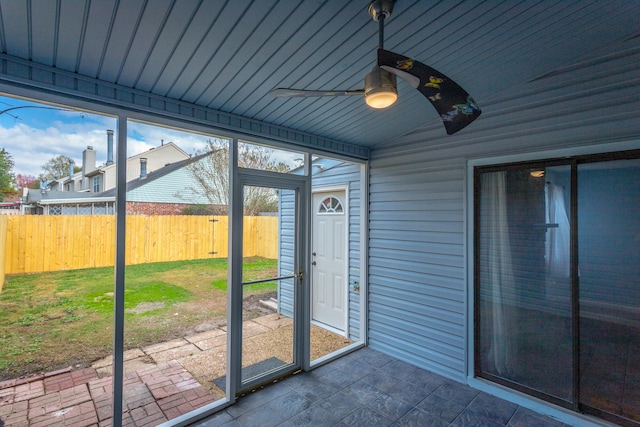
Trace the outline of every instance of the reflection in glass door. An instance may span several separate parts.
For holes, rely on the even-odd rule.
[[[578,213],[580,269],[579,273],[580,331],[580,401],[591,412],[620,424],[640,423],[640,219],[638,213],[640,209],[640,159],[578,164]],[[614,419],[605,414],[615,415]]]
[[[476,334],[478,348],[476,369],[478,375],[560,402],[570,402],[573,396],[573,351],[571,282],[570,267],[570,211],[569,207],[570,165],[488,171],[481,174],[478,180],[480,196],[477,202],[477,294],[476,311],[479,322]]]
[[[301,357],[297,346],[299,327],[296,323],[298,298],[296,290],[301,281],[301,266],[299,244],[299,189],[276,183],[272,185],[248,185],[243,185],[242,258],[242,348],[241,389],[249,389],[299,369]]]

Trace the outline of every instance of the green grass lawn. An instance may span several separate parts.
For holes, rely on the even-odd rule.
[[[96,360],[111,354],[113,338],[113,308],[114,268],[101,268],[9,276],[0,296],[0,380],[73,365],[85,366]],[[227,299],[227,259],[209,259],[146,264],[126,266],[125,278],[125,347],[134,348],[182,336],[203,325],[225,323]],[[277,261],[263,258],[245,259],[243,274],[245,281],[276,276]],[[244,295],[274,292],[277,286],[271,282],[244,287]]]

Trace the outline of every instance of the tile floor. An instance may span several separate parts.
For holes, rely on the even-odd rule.
[[[566,425],[527,409],[423,370],[370,349],[364,348],[308,373],[300,373],[239,399],[235,405],[193,425],[192,427],[315,426],[361,426],[372,427],[395,426],[438,427],[450,426],[469,427],[475,426],[490,427],[495,426],[522,427],[526,426],[557,427]]]

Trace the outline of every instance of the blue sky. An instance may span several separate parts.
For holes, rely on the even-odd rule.
[[[90,145],[96,150],[98,167],[106,163],[107,147],[107,130],[114,130],[115,135],[117,120],[112,117],[85,112],[65,109],[0,95],[0,148],[4,148],[12,157],[15,164],[13,168],[14,174],[32,175],[36,177],[43,172],[42,165],[58,155],[63,155],[73,158],[77,167],[82,165],[82,152]],[[144,152],[163,143],[172,142],[190,155],[206,149],[209,136],[134,122],[128,122],[127,157]],[[293,169],[298,165],[295,159],[304,157],[298,153],[275,150],[272,159],[288,163]],[[117,137],[114,136],[115,146],[113,150],[117,150]]]
[[[42,173],[41,166],[54,156],[63,155],[73,158],[78,166],[82,164],[82,151],[88,146],[92,146],[97,152],[97,167],[106,162],[107,140],[107,129],[116,130],[116,118],[83,112],[54,109],[47,105],[30,102],[19,99],[0,96],[0,148],[4,148],[12,157],[15,164],[12,172],[36,176]],[[178,131],[171,129],[131,122],[128,127],[128,156],[134,155],[159,145],[163,142],[173,142],[189,154],[202,150],[206,147],[207,136]],[[12,108],[25,106],[48,107],[46,108]]]

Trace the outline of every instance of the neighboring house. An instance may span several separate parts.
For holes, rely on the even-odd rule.
[[[77,192],[99,192],[104,190],[101,186],[100,182],[101,178],[91,180],[90,176],[100,169],[96,165],[97,153],[92,146],[87,146],[82,155],[82,166],[80,172],[74,172],[75,163],[73,161],[69,166],[69,176],[61,177],[47,184],[47,189],[56,191]],[[107,160],[104,167],[113,166],[113,130],[107,130]]]
[[[88,146],[82,153],[82,171],[73,173],[74,163],[70,165],[69,175],[53,181],[47,187],[54,191],[100,193],[115,188],[116,180],[116,165],[114,158],[113,131],[107,129],[107,159],[104,165],[96,166],[97,151],[92,146]],[[144,152],[128,157],[126,174],[128,181],[143,174],[148,174],[169,164],[191,158],[187,153],[172,142],[164,143],[158,147],[154,147]]]
[[[127,213],[132,214],[174,215],[184,213],[186,207],[194,204],[201,205],[209,204],[208,200],[192,190],[197,184],[186,166],[204,156],[192,158],[173,143],[169,142],[127,159],[127,177],[136,176],[127,182]],[[62,215],[114,214],[115,202],[115,182],[116,164],[109,159],[106,165],[92,169],[90,165],[95,164],[95,151],[89,146],[83,153],[83,170],[66,179],[60,179],[54,182],[61,188],[68,186],[66,190],[28,190],[23,198],[23,212],[31,214]],[[90,185],[90,188],[73,191],[69,189],[83,186]],[[105,190],[100,189],[106,184],[109,188]]]
[[[20,208],[20,199],[19,195],[14,195],[6,196],[5,194],[5,198],[3,202],[0,202],[0,215],[16,215],[21,213]]]
[[[208,153],[170,164],[127,182],[127,214],[138,215],[178,215],[185,214],[189,209],[198,206],[211,206],[211,201],[203,195],[203,191],[199,189],[199,185],[193,174],[190,165],[201,160],[208,155]],[[110,198],[115,198],[115,189],[111,189],[100,194],[101,197]],[[218,212],[227,208],[216,205]]]
[[[111,214],[115,213],[115,197],[102,197],[98,194],[86,192],[75,192],[38,189],[25,189],[22,200],[21,209],[23,214],[40,215],[82,215]]]
[[[82,171],[78,172],[74,172],[75,162],[72,161],[69,166],[69,173],[67,176],[61,177],[46,184],[47,190],[72,192],[89,191],[83,187],[83,175]],[[95,166],[95,152],[91,146],[88,146],[83,152],[83,159],[89,154],[93,154],[93,163]]]
[[[151,173],[164,167],[169,164],[173,164],[182,161],[188,160],[190,156],[171,141],[158,147],[154,147],[142,153],[132,156],[127,159],[127,167],[126,171],[127,181],[130,181]],[[116,164],[112,163],[88,172],[85,175],[90,183],[89,187],[91,192],[103,192],[115,188],[116,184]]]

